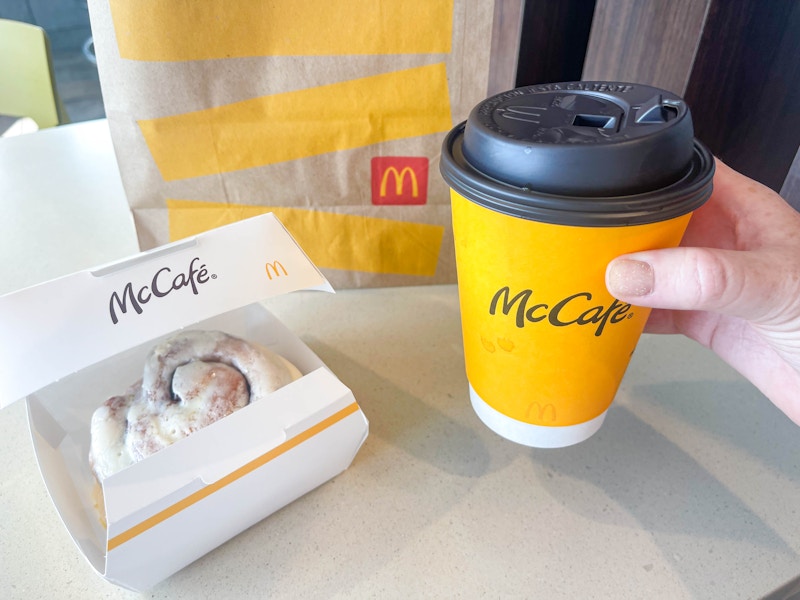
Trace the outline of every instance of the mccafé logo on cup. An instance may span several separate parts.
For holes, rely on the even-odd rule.
[[[523,328],[526,324],[543,322],[555,327],[582,326],[595,326],[594,336],[602,335],[606,325],[619,323],[634,316],[630,304],[622,303],[614,298],[608,306],[592,304],[593,295],[589,292],[579,292],[566,297],[551,305],[532,299],[534,294],[532,289],[525,289],[513,295],[509,286],[504,286],[495,293],[489,305],[489,315],[499,314],[514,316],[516,327]]]
[[[585,440],[599,429],[619,386],[650,311],[615,300],[605,288],[605,269],[611,260],[628,252],[677,246],[693,212],[709,198],[714,165],[712,154],[695,138],[689,108],[681,98],[665,90],[628,82],[568,82],[519,88],[490,97],[474,108],[466,121],[450,131],[442,146],[440,170],[450,189],[465,364],[471,403],[479,418],[492,430],[511,440],[534,447],[562,447]]]

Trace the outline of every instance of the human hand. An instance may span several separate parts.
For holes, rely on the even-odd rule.
[[[711,349],[756,386],[780,409],[800,426],[800,215],[775,192],[737,172],[717,159],[713,193],[708,202],[694,213],[680,247],[632,253],[613,260],[606,271],[606,284],[611,294],[627,303],[654,308],[645,330],[652,333],[681,333]]]

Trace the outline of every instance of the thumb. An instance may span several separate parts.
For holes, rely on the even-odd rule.
[[[610,263],[606,272],[606,284],[610,293],[620,300],[641,306],[669,309],[710,311],[751,320],[758,319],[769,304],[770,288],[769,265],[764,265],[757,255],[750,252],[688,247],[679,247],[634,253],[617,258]]]

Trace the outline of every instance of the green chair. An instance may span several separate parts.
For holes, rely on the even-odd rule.
[[[46,128],[70,122],[57,92],[48,37],[42,28],[34,25],[0,18],[0,114],[32,118],[40,128]]]

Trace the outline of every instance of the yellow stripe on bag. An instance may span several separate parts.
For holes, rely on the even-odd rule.
[[[377,273],[423,276],[434,276],[437,264],[444,231],[442,226],[297,208],[254,206],[187,200],[167,199],[170,241],[182,239],[210,229],[269,212],[275,213],[317,267]]]
[[[201,60],[257,56],[298,56],[450,53],[454,0],[305,0],[298,2],[231,2],[227,0],[204,0],[200,2],[166,2],[162,0],[109,0],[120,54],[123,59],[146,61],[170,61]]]
[[[444,132],[452,127],[445,63],[438,63],[307,89],[260,97],[213,108],[172,116],[137,122],[164,180],[169,181],[232,171],[281,162],[393,140]]]

